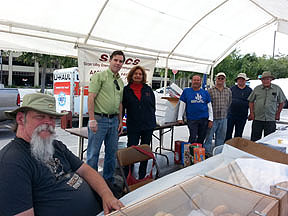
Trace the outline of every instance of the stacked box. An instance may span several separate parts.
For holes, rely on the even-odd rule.
[[[181,162],[184,167],[189,166],[193,164],[194,164],[194,158],[196,158],[196,163],[201,161],[205,159],[205,151],[204,149],[204,154],[203,156],[203,151],[202,144],[198,143],[192,143],[182,142],[181,145]],[[201,150],[197,150],[195,149],[201,148]]]
[[[191,144],[190,143],[186,143],[182,142],[181,145],[181,162],[184,167],[185,167],[189,166],[193,164],[193,153],[191,152],[192,148],[190,148]]]
[[[194,152],[193,163],[195,164],[197,163],[205,160],[205,148],[197,147],[199,148],[194,148]]]

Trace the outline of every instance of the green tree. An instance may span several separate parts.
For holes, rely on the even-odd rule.
[[[259,74],[260,75],[265,71],[269,71],[277,78],[284,78],[288,77],[288,56],[283,55],[279,56],[276,56],[276,58],[268,57],[265,55],[261,57],[257,57],[254,52],[253,54],[240,55],[238,50],[234,50],[231,54],[227,56],[224,60],[215,67],[214,72],[214,76],[221,71],[225,72],[227,78],[226,82],[227,86],[231,86],[235,84],[235,79],[238,73],[246,73],[250,79],[257,79]]]
[[[63,68],[70,67],[74,67],[78,65],[77,59],[75,58],[58,56],[43,54],[27,52],[23,52],[21,56],[18,57],[19,60],[24,62],[25,63],[30,65],[34,65],[35,61],[39,62],[40,67],[42,67],[41,78],[41,93],[44,93],[45,87],[46,78],[46,74],[47,68],[52,68],[50,69],[65,67]]]

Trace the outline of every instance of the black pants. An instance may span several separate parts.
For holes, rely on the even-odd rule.
[[[189,138],[189,142],[192,143],[199,143],[203,144],[204,140],[205,139],[208,127],[208,119],[206,118],[202,118],[204,119],[194,120],[188,120],[187,122],[189,130],[190,135]]]
[[[227,121],[227,128],[226,137],[225,141],[231,139],[234,128],[235,126],[235,130],[234,137],[242,137],[243,131],[246,123],[247,117],[243,117],[243,118],[238,117],[228,116]]]
[[[251,141],[256,141],[262,138],[262,133],[264,129],[264,136],[266,136],[276,131],[276,121],[265,121],[253,120],[252,124]]]
[[[139,143],[140,138],[141,140],[140,144],[146,144],[150,145],[152,138],[153,130],[145,130],[137,132],[129,132],[129,128],[128,130],[128,132],[127,137],[128,135],[128,140],[127,147],[129,147],[133,145],[138,145]],[[142,161],[144,162],[140,162],[139,171],[139,179],[141,179],[145,177],[146,176],[146,172],[147,166],[148,161]],[[129,171],[129,167],[125,167],[124,171],[126,176],[127,176]],[[133,164],[131,167],[131,171],[133,171]]]

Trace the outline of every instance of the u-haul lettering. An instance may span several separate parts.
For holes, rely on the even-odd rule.
[[[71,80],[71,74],[67,73],[55,73],[54,76],[54,81],[64,81]]]

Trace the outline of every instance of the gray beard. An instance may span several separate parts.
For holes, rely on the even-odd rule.
[[[52,159],[53,159],[54,150],[53,141],[55,138],[55,131],[53,127],[46,124],[42,124],[35,129],[32,135],[31,142],[30,140],[31,148],[31,152],[33,157],[42,162],[46,164],[46,162]],[[44,130],[48,130],[51,134],[52,135],[48,137],[43,139],[39,135],[40,132]]]

